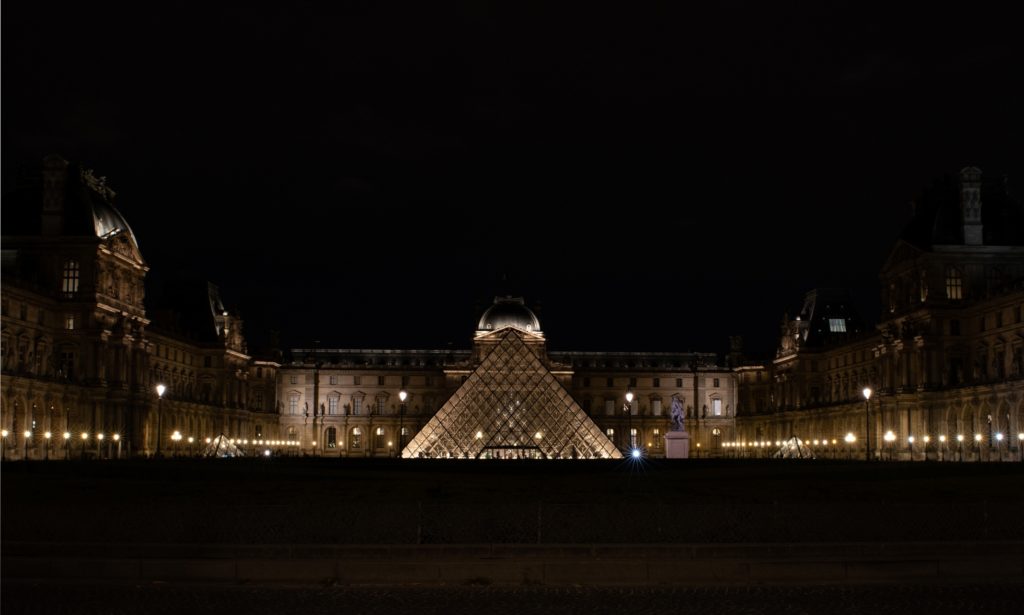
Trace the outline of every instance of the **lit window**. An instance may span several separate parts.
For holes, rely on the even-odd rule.
[[[613,428],[608,428],[606,431],[606,435],[610,438],[614,437],[615,431]]]
[[[333,396],[328,398],[328,414],[333,415],[337,414],[338,407],[339,403],[339,397]]]
[[[62,285],[61,290],[65,297],[71,297],[78,292],[79,286],[79,280],[80,270],[78,262],[74,260],[68,260],[64,262],[62,277]]]
[[[337,442],[336,428],[331,427],[326,430],[326,444],[327,448],[336,448]]]
[[[946,273],[946,291],[947,299],[952,300],[958,300],[962,299],[962,287],[963,283],[961,271],[955,267],[948,267]]]
[[[297,414],[297,407],[299,398],[299,394],[291,394],[289,397],[289,414],[293,415]]]
[[[361,440],[362,432],[360,427],[354,427],[351,431],[351,441],[350,439],[351,448],[361,448]]]
[[[74,314],[66,314],[64,321],[66,330],[75,330],[75,318]]]
[[[843,333],[847,332],[845,319],[841,318],[829,318],[829,328],[830,332],[835,333]]]
[[[712,399],[712,414],[715,416],[722,416],[722,403],[721,399]]]

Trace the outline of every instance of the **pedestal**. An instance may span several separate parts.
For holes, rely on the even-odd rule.
[[[671,459],[685,459],[689,457],[690,443],[690,436],[688,432],[684,431],[668,431],[665,436],[665,444],[666,458]]]

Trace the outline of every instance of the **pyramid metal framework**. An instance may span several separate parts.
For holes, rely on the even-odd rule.
[[[587,415],[523,339],[523,333],[509,327],[503,332],[494,332],[500,339],[475,370],[402,451],[403,458],[481,458],[504,459],[540,458],[621,458],[621,453]]]

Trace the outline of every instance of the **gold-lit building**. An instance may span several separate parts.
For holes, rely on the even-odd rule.
[[[809,292],[796,318],[784,318],[775,360],[738,368],[740,399],[736,440],[727,443],[730,455],[755,456],[766,441],[774,443],[796,436],[820,456],[921,460],[1018,460],[1024,440],[1021,418],[1024,401],[1024,218],[1020,202],[1012,198],[1004,178],[984,179],[979,168],[963,168],[958,177],[932,186],[915,205],[915,216],[893,248],[880,273],[883,311],[878,326],[866,329],[846,292],[827,289]]]
[[[672,427],[671,408],[678,408],[690,438],[690,457],[769,457],[794,436],[815,456],[909,459],[1012,459],[1021,454],[1021,407],[1024,402],[1024,216],[1002,182],[987,181],[974,167],[928,191],[881,272],[884,311],[879,326],[867,327],[846,291],[822,288],[809,293],[795,318],[784,318],[776,358],[765,362],[744,361],[736,343],[729,354],[551,351],[538,319],[522,298],[500,296],[481,316],[465,349],[434,350],[298,348],[283,357],[250,355],[240,319],[223,303],[218,288],[204,281],[165,280],[163,302],[145,301],[147,266],[132,229],[114,206],[114,191],[89,171],[54,156],[4,204],[0,420],[5,458],[109,457],[198,454],[208,440],[223,435],[246,453],[343,457],[479,458],[615,458],[635,449],[653,457],[665,456],[665,436]]]

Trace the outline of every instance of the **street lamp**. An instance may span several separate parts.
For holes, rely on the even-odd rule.
[[[1017,435],[1018,445],[1018,449],[1021,461],[1024,461],[1024,432],[1019,432]]]
[[[80,435],[82,443],[81,452],[81,460],[85,460],[85,451],[86,443],[90,435],[86,432],[82,432]]]
[[[46,460],[48,460],[48,454],[50,446],[50,441],[52,437],[52,432],[46,431],[44,434],[45,441],[44,458]]]
[[[963,434],[957,434],[956,438],[958,443],[958,447],[959,461],[963,463],[963,444],[964,438]]]
[[[976,456],[977,454],[976,461],[980,462],[981,452],[981,444],[982,438],[981,434],[976,433],[974,436],[975,445],[977,450]]]
[[[870,424],[869,401],[872,394],[872,389],[866,386],[862,391],[865,401],[866,431],[865,434],[865,447],[866,451],[865,456],[865,461],[870,461],[870,438],[871,428]]]
[[[848,459],[852,459],[852,446],[856,441],[856,436],[851,432],[849,432],[845,435],[844,440],[848,446]]]
[[[892,430],[888,430],[884,435],[884,439],[888,444],[888,460],[891,461],[892,459],[892,451],[893,445],[892,443],[896,440],[896,436]]]
[[[404,417],[406,410],[406,401],[409,393],[404,389],[399,391],[400,407],[399,435],[398,444],[398,457],[400,458],[404,449],[404,429],[403,425],[404,421]]]
[[[65,451],[65,459],[69,461],[70,449],[70,443],[71,433],[66,430],[63,434],[64,445]]]
[[[155,455],[158,459],[161,455],[160,450],[162,431],[162,397],[166,389],[166,385],[162,384],[157,384],[155,388],[158,395],[158,422],[156,434],[156,446]]]
[[[120,434],[116,433],[112,435],[113,441],[117,443],[117,459],[120,459],[121,455],[121,443]]]
[[[105,436],[102,432],[97,435],[97,457],[102,459],[102,451],[101,447]]]
[[[632,391],[628,391],[625,396],[626,403],[624,405],[623,409],[627,416],[627,432],[630,454],[635,457],[636,455],[635,447],[634,443],[631,416],[632,418],[631,405],[634,398]]]
[[[193,449],[194,437],[190,436],[187,439],[187,440],[189,444],[189,456],[192,457],[193,455]]]
[[[2,440],[0,440],[0,460],[5,460],[6,439],[9,435],[9,431],[5,429],[0,430],[0,435],[2,435]]]
[[[928,459],[928,449],[930,441],[930,436],[924,434],[923,438],[924,445],[924,459],[927,463]]]
[[[913,446],[916,439],[912,435],[907,438],[910,456],[910,461],[914,461],[914,450]]]
[[[181,433],[177,430],[175,430],[170,438],[173,440],[174,444],[173,456],[176,457],[178,456],[178,444],[182,438]]]
[[[28,458],[28,450],[29,444],[32,434],[32,432],[28,430],[23,431],[24,441],[24,458],[27,462]]]

